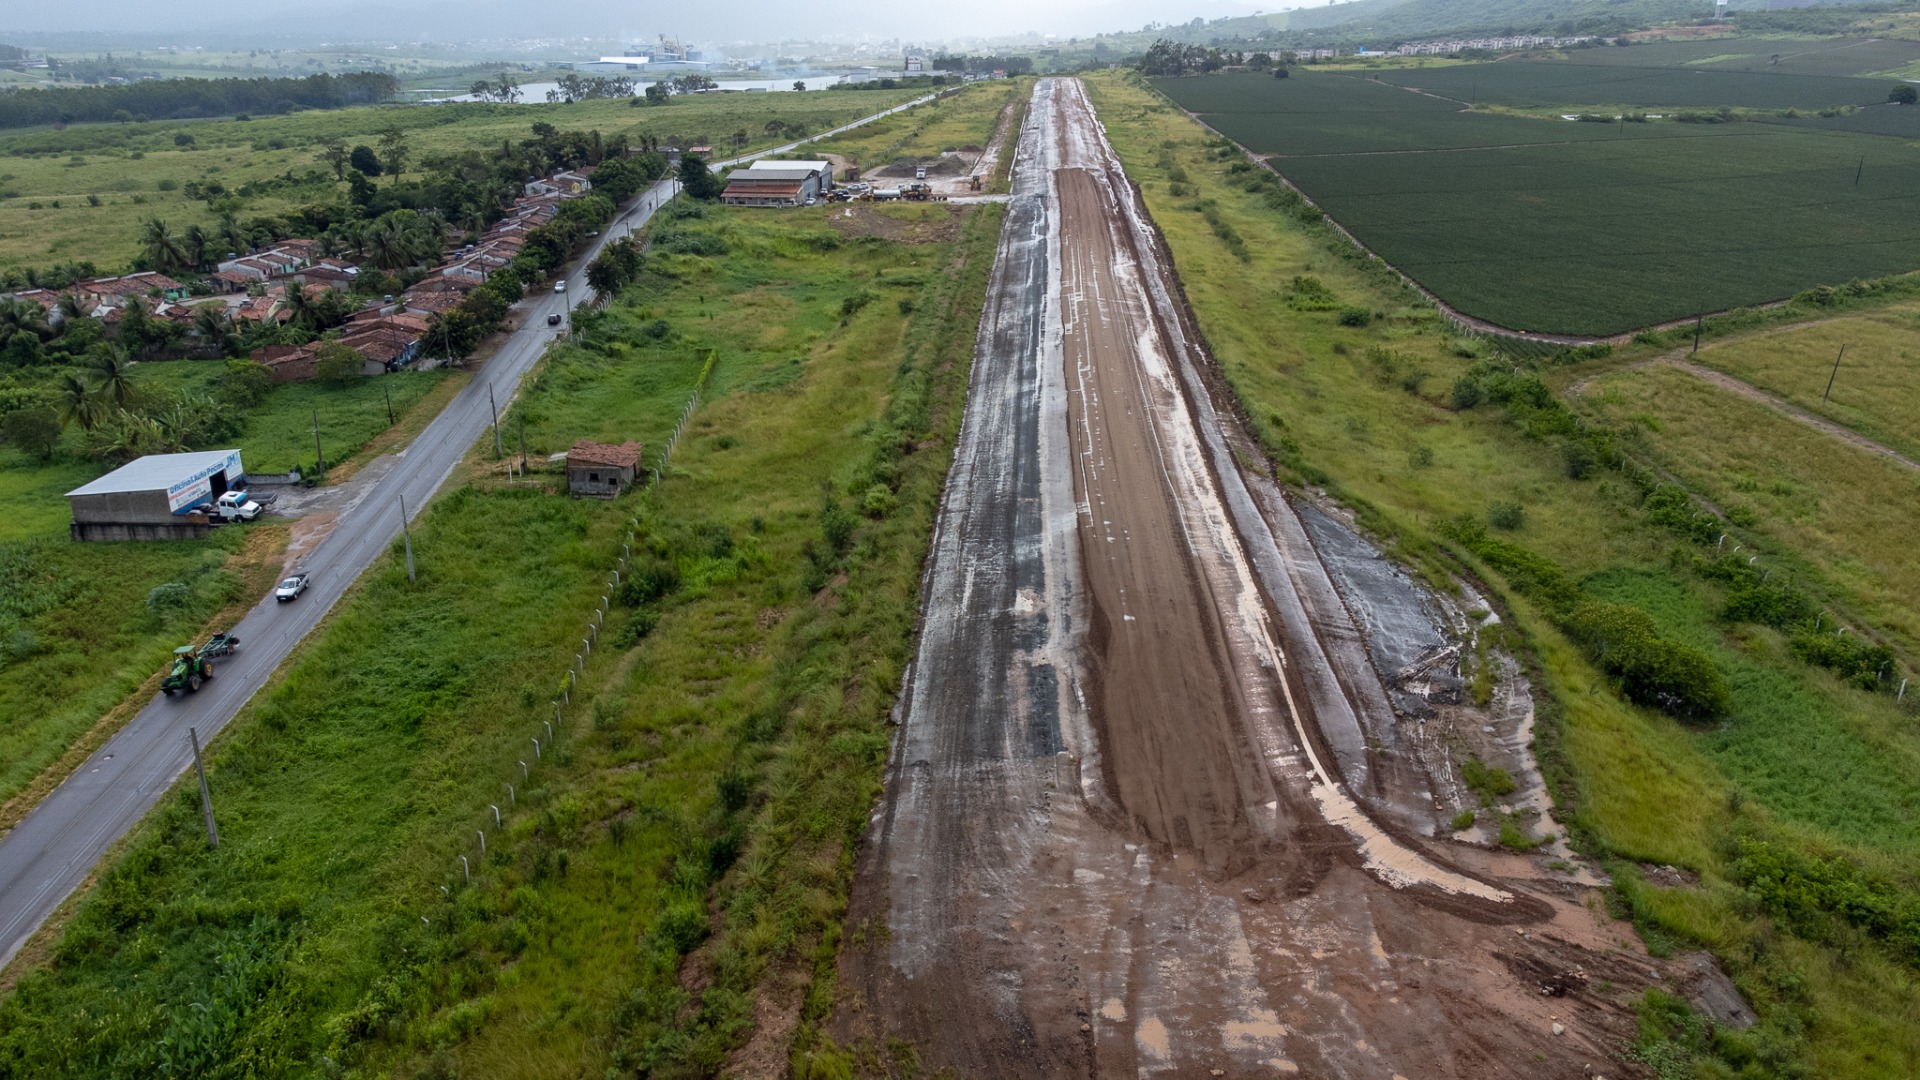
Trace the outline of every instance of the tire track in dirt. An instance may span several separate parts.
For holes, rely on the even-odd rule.
[[[842,1041],[910,1039],[924,1069],[993,1076],[1256,1075],[1578,1078],[1632,1037],[1627,996],[1651,974],[1645,958],[1616,948],[1620,930],[1546,884],[1528,860],[1462,847],[1441,851],[1372,816],[1379,799],[1348,790],[1358,772],[1402,784],[1364,741],[1322,734],[1317,709],[1351,730],[1386,697],[1350,642],[1321,649],[1315,635],[1347,617],[1277,487],[1247,487],[1220,431],[1233,425],[1196,389],[1199,354],[1175,311],[1150,226],[1076,82],[1042,80],[1016,150],[1013,193],[978,343],[968,407],[926,575],[922,638],[904,690],[886,788],[856,870],[834,1033]],[[1619,986],[1619,1003],[1587,991],[1576,970]],[[1280,545],[1263,515],[1288,515],[1290,541]],[[1373,678],[1371,698],[1343,684]]]

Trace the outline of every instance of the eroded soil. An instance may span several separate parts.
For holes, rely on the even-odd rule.
[[[1445,840],[1458,786],[1437,728],[1459,691],[1447,677],[1455,613],[1439,611],[1355,549],[1321,560],[1332,519],[1307,528],[1286,492],[1239,465],[1248,444],[1186,319],[1166,255],[1076,81],[1043,80],[1020,135],[1009,212],[979,337],[968,409],[927,572],[922,637],[904,694],[886,789],[858,865],[834,1031],[845,1042],[911,1041],[921,1069],[984,1076],[1103,1075],[1551,1078],[1636,1075],[1620,1056],[1633,1034],[1630,1000],[1662,973],[1575,877],[1546,868],[1545,861]],[[1479,728],[1523,755],[1529,714],[1509,694]]]

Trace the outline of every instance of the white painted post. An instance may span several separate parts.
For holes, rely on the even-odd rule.
[[[539,741],[536,737],[529,740],[532,742],[536,756],[536,761],[540,760],[541,754],[541,749]]]
[[[553,728],[551,722],[545,722],[546,729],[549,743],[551,743],[554,737],[553,732]]]
[[[529,772],[528,763],[522,760],[518,762],[523,770],[523,783],[528,779]]]
[[[480,852],[484,857],[486,849],[485,835],[483,830],[476,830],[479,841]]]
[[[502,827],[502,820],[500,808],[495,804],[489,804],[495,818],[497,828]]]
[[[509,792],[510,807],[517,806],[517,796],[513,785],[509,783],[506,785]]]
[[[467,856],[461,854],[460,858],[463,866],[463,873],[465,881],[470,883],[471,877],[470,865]]]

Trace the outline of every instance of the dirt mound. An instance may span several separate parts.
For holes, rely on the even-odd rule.
[[[959,221],[964,208],[932,204],[947,212],[940,214],[913,215],[897,214],[893,207],[883,208],[869,203],[850,203],[830,208],[827,223],[835,232],[847,239],[875,236],[894,241],[913,244],[951,241],[958,236]]]
[[[955,155],[943,155],[935,158],[919,158],[903,157],[866,175],[871,178],[896,178],[913,179],[917,169],[924,168],[928,177],[959,176],[967,174],[968,166],[966,161]]]

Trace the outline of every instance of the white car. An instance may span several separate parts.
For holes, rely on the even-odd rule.
[[[563,279],[556,282],[554,288],[554,292],[557,294],[561,294],[566,292],[566,281]]]
[[[274,596],[277,602],[286,602],[294,600],[310,587],[310,573],[302,571],[292,575],[281,581],[274,591]]]

